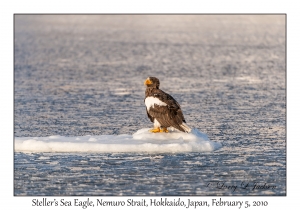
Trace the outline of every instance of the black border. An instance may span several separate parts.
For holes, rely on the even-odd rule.
[[[177,195],[155,196],[146,195],[148,196],[133,195],[136,197],[150,197],[152,198],[157,197],[161,198],[166,197],[223,197],[287,197],[288,192],[287,187],[287,171],[288,167],[287,162],[287,13],[14,13],[13,16],[13,197],[102,197],[133,197],[133,196],[121,195],[123,196],[115,195],[111,196],[99,195],[90,195],[86,196],[80,195],[45,195],[47,196],[41,195],[16,195],[15,192],[15,157],[15,19],[16,15],[169,15],[167,16],[174,15],[241,15],[239,16],[246,15],[267,15],[265,16],[274,15],[285,15],[285,97],[286,106],[285,109],[285,159],[286,167],[285,178],[286,176],[285,187],[286,185],[285,195],[268,195],[270,196],[262,195],[223,195],[219,196],[215,195]]]

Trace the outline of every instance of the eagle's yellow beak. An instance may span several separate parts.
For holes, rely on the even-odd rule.
[[[147,78],[144,83],[144,85],[152,84],[152,83],[149,78]]]

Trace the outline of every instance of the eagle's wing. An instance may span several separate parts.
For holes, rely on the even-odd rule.
[[[161,100],[165,102],[168,106],[168,108],[173,111],[175,115],[179,115],[182,120],[184,123],[186,122],[183,115],[181,108],[178,102],[170,95],[161,90],[158,90],[156,94],[153,94]]]
[[[182,117],[182,112],[180,111],[181,114],[171,109],[167,106],[160,106],[155,104],[154,106],[149,108],[148,115],[149,115],[156,119],[161,125],[161,126],[166,128],[169,127],[173,127],[181,131],[185,132],[185,130],[179,125],[182,125],[184,119]]]
[[[171,127],[171,126],[181,131],[185,132],[185,130],[180,126],[185,120],[181,109],[179,104],[173,97],[166,93],[160,90],[153,94],[155,95],[153,96],[157,98],[166,104],[168,105],[166,106],[160,106],[155,104],[155,105],[148,110],[147,114],[151,116],[154,120],[154,118],[160,123],[162,127]]]
[[[146,107],[146,109],[147,115],[151,122],[154,122],[154,118],[150,115],[147,109]]]

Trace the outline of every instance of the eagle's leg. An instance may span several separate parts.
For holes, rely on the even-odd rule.
[[[169,131],[168,132],[167,128],[163,128],[159,131],[162,132],[168,133]]]
[[[149,130],[150,132],[155,133],[161,132],[160,128],[159,127]]]
[[[160,126],[161,126],[158,120],[156,119],[154,119],[153,123],[155,124],[153,126],[155,127],[153,129],[149,130],[150,132],[155,133],[161,132]]]

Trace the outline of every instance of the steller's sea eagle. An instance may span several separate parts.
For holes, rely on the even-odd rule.
[[[160,82],[157,78],[153,77],[148,77],[144,83],[147,87],[145,93],[145,100],[144,100],[146,107],[147,114],[149,118],[154,124],[154,128],[149,131],[155,133],[160,132],[168,132],[167,128],[172,127],[183,132],[190,132],[191,130],[186,124],[182,111],[178,102],[170,95],[159,89]]]

